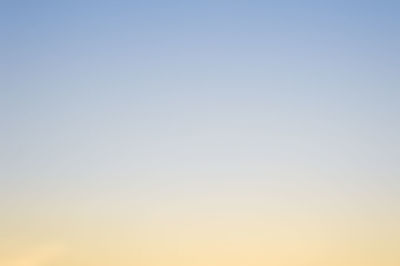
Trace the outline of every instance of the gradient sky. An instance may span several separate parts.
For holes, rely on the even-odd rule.
[[[266,266],[400,266],[400,15],[399,1],[141,1],[3,1],[0,6],[0,266]]]

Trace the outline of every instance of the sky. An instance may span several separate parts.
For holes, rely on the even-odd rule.
[[[88,1],[18,1],[2,0],[0,7],[0,265],[9,266],[170,266],[321,266],[398,266],[400,262],[400,87],[400,3],[396,1],[254,1]]]

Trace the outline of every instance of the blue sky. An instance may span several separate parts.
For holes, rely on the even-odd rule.
[[[89,209],[89,220],[101,216],[98,206],[122,220],[127,217],[126,208],[156,210],[168,209],[167,202],[176,201],[183,205],[210,200],[223,211],[227,199],[240,202],[237,212],[252,205],[257,213],[265,211],[263,205],[304,211],[343,210],[385,211],[398,219],[400,188],[398,162],[400,147],[399,106],[400,24],[398,1],[2,1],[0,5],[1,40],[0,139],[0,158],[3,163],[0,172],[0,208],[10,217],[8,223],[12,227],[16,219],[28,219],[44,226],[48,217],[70,216],[77,221],[85,220],[81,214]]]
[[[49,178],[60,175],[72,186],[81,181],[67,178],[68,171],[88,178],[99,173],[121,171],[127,175],[137,167],[159,171],[167,170],[220,168],[232,173],[236,168],[262,168],[266,165],[307,164],[327,170],[354,168],[367,172],[376,164],[389,172],[394,171],[398,144],[398,72],[399,20],[396,15],[398,4],[393,1],[380,2],[370,1],[337,1],[323,4],[312,1],[280,2],[257,1],[243,2],[148,2],[100,2],[72,1],[60,2],[40,1],[35,3],[21,2],[5,3],[4,28],[2,49],[6,64],[2,94],[4,157],[10,170],[7,174],[29,182],[35,180],[45,184]]]

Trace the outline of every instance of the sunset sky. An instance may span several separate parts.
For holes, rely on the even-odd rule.
[[[0,266],[399,266],[400,260],[400,2],[395,0],[279,1],[218,1],[118,1],[58,0],[17,1],[3,0],[0,6]]]

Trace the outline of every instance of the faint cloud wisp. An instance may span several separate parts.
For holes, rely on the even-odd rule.
[[[9,266],[46,266],[63,256],[65,253],[65,248],[60,246],[50,245],[42,246],[34,248],[22,255],[17,257],[11,258],[6,259],[5,261],[1,261],[0,265]]]

